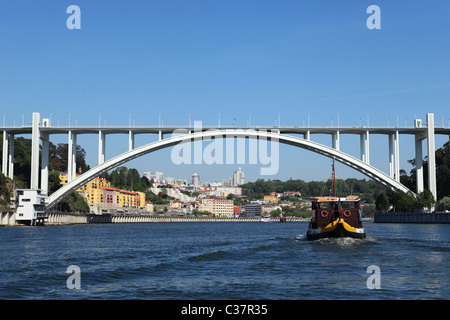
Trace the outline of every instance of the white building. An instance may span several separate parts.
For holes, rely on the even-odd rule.
[[[192,185],[195,187],[200,187],[201,185],[200,180],[200,176],[196,173],[195,172],[192,176]]]
[[[243,184],[244,184],[245,175],[244,172],[243,173],[240,167],[239,169],[234,172],[233,175],[233,186],[239,186]]]
[[[16,199],[16,211],[15,220],[20,223],[23,223],[31,225],[36,225],[36,223],[40,223],[39,220],[42,221],[39,216],[45,213],[45,196],[41,195],[41,190],[33,189],[16,189],[15,191],[17,196]]]
[[[152,178],[154,181],[155,182],[164,182],[164,176],[163,172],[159,172],[155,171],[156,172],[144,172],[143,175],[150,181]]]
[[[232,178],[226,178],[222,180],[221,184],[224,186],[231,186],[233,183]]]

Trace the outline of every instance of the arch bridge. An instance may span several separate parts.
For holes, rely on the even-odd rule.
[[[78,188],[99,175],[135,158],[166,148],[205,139],[230,138],[265,139],[309,150],[334,159],[360,172],[394,190],[411,191],[400,183],[399,150],[399,134],[415,135],[415,152],[417,176],[416,193],[424,190],[422,141],[427,139],[428,159],[428,186],[435,198],[437,194],[436,185],[435,156],[435,134],[441,134],[450,135],[450,129],[435,127],[433,113],[428,113],[424,124],[417,119],[414,127],[409,128],[389,127],[384,128],[354,127],[330,128],[304,127],[220,127],[179,127],[52,127],[48,119],[41,119],[39,113],[33,113],[32,126],[12,127],[3,127],[3,153],[2,172],[12,179],[14,171],[14,135],[32,134],[31,178],[30,189],[40,189],[45,198],[45,207],[50,208]],[[48,172],[50,136],[55,134],[66,134],[68,138],[68,183],[52,194],[48,196]],[[77,136],[83,134],[98,134],[98,165],[77,177],[76,172],[76,146]],[[385,173],[370,164],[369,145],[369,137],[374,134],[386,135],[388,139],[389,151],[387,158],[389,162],[389,173]],[[126,134],[129,138],[129,150],[106,161],[105,157],[106,136],[110,134]],[[360,135],[360,159],[344,153],[340,149],[340,138],[342,134]],[[140,147],[134,146],[135,134],[158,134],[159,140]],[[310,140],[312,134],[327,134],[331,136],[332,146],[330,147]],[[169,138],[163,137],[171,134]],[[303,136],[302,138],[292,134]],[[39,170],[41,174],[39,180]]]

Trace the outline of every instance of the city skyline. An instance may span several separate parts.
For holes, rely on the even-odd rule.
[[[200,186],[205,185],[217,184],[229,186],[233,186],[237,187],[245,183],[245,173],[241,170],[240,166],[236,171],[234,171],[231,177],[224,177],[221,179],[212,181],[208,180],[206,181],[202,181],[201,176],[195,172],[191,175],[191,183],[186,179],[182,179],[177,177],[173,177],[165,176],[163,172],[157,171],[147,171],[143,172],[142,176],[147,178],[149,181],[153,179],[157,183],[175,184]]]
[[[315,127],[390,126],[412,126],[415,118],[425,119],[425,113],[434,112],[437,125],[449,127],[450,73],[448,37],[450,33],[446,25],[450,4],[400,1],[394,3],[361,1],[335,2],[263,1],[256,4],[249,1],[230,1],[223,3],[200,1],[195,3],[147,1],[132,5],[116,2],[100,3],[84,1],[40,2],[23,4],[15,1],[3,1],[0,7],[0,38],[5,50],[1,50],[0,99],[3,124],[7,126],[29,124],[32,112],[40,112],[43,118],[51,118],[52,125],[107,126],[156,126],[185,125],[198,119],[205,125],[240,126],[311,126]],[[280,171],[274,176],[261,176],[260,165],[240,164],[249,182],[258,179],[281,179],[323,180],[331,174],[331,160],[314,153],[280,144]],[[136,168],[141,174],[149,168],[188,180],[193,171],[212,182],[226,172],[235,170],[236,165],[175,165],[170,160],[170,148],[129,162],[124,166]],[[387,173],[388,161],[386,157],[387,139],[374,136],[371,141],[371,164]],[[413,167],[406,161],[414,158],[413,137],[400,136],[401,168],[409,172]],[[91,167],[97,164],[97,139],[80,136],[77,142],[87,151],[86,160]],[[109,135],[106,156],[110,158],[127,149],[126,137]],[[369,29],[366,23],[370,15],[365,11],[374,3],[381,9],[381,29]],[[81,8],[81,29],[69,29],[66,24],[70,15],[66,11],[71,4]],[[360,143],[354,138],[341,137],[341,150],[358,157]],[[350,168],[337,164],[338,175],[345,177],[368,178]],[[136,138],[136,146],[143,145],[156,138],[145,135]],[[441,147],[449,137],[436,136],[436,148]],[[68,143],[63,135],[52,137],[52,143]],[[319,135],[313,140],[328,145],[330,138]]]

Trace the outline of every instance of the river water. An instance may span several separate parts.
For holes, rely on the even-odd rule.
[[[308,224],[304,222],[277,223],[233,222],[201,223],[154,223],[96,224],[34,227],[0,227],[0,299],[141,299],[163,300],[181,299],[238,300],[351,299],[450,299],[450,225],[384,224],[365,223],[367,238],[362,240],[348,239],[324,239],[312,242],[304,239]],[[79,289],[68,289],[67,281],[70,276],[78,276],[69,283],[79,284]],[[74,265],[79,268],[79,274],[67,273],[68,267]],[[371,273],[369,266],[378,266],[379,272]],[[379,287],[368,289],[368,278],[371,285],[378,283]]]

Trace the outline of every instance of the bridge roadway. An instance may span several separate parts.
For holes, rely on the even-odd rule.
[[[424,134],[428,131],[426,127],[417,128],[415,127],[367,127],[363,126],[357,127],[310,127],[288,126],[251,126],[247,127],[237,126],[203,126],[199,128],[192,126],[168,126],[164,127],[144,126],[110,126],[106,127],[96,126],[67,126],[69,127],[61,126],[57,127],[40,127],[40,132],[48,134],[67,134],[71,132],[74,134],[97,134],[101,132],[105,134],[156,134],[160,134],[164,135],[173,133],[181,130],[190,131],[199,130],[197,131],[216,130],[234,130],[238,129],[245,130],[277,131],[281,134],[300,134],[304,135],[313,134],[327,134],[332,135],[337,133],[342,134],[347,134],[362,135],[368,132],[371,134],[381,134],[386,135],[398,133],[403,134],[416,135],[421,133]],[[32,126],[19,126],[9,127],[5,126],[0,130],[6,132],[11,135],[19,135],[32,134]],[[435,134],[446,135],[450,135],[450,128],[442,127],[434,127]]]

